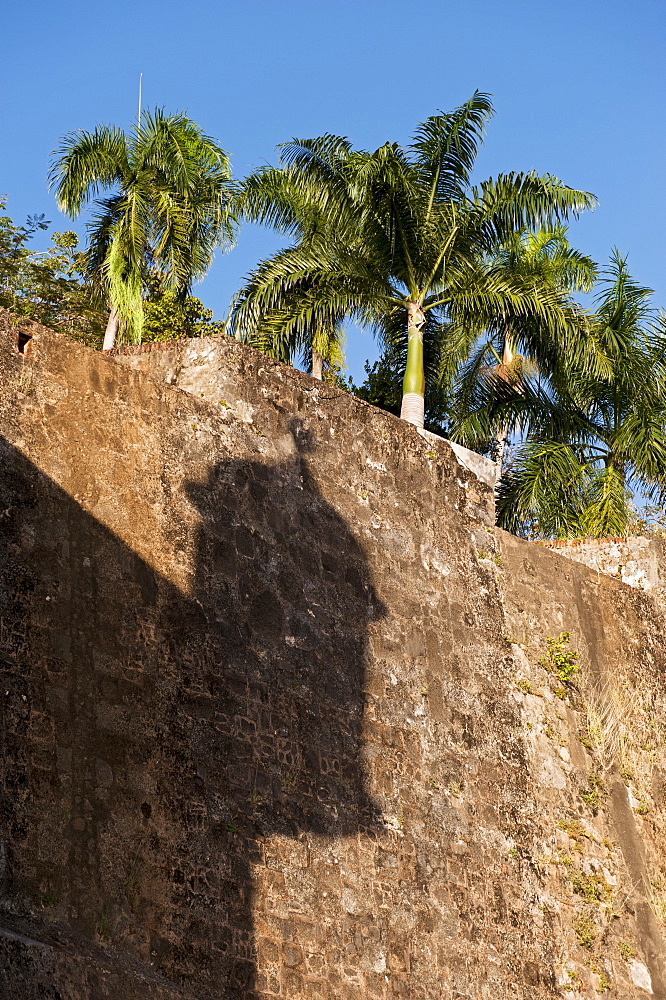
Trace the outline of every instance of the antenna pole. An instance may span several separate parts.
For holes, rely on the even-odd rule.
[[[142,74],[141,72],[139,77],[138,106],[138,117],[137,122],[139,128],[141,124],[142,104]]]

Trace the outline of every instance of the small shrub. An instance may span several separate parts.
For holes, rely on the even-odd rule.
[[[112,937],[112,930],[110,921],[107,913],[103,911],[100,918],[99,924],[97,929],[99,937],[106,940],[110,940]]]
[[[596,940],[596,928],[594,923],[589,917],[581,913],[574,921],[573,926],[578,941],[581,947],[591,950]]]
[[[558,821],[557,827],[568,834],[573,840],[579,840],[587,836],[585,829],[579,820],[563,820]]]
[[[604,971],[598,973],[599,979],[599,983],[595,991],[600,994],[610,990],[612,983]]]
[[[597,959],[591,958],[584,963],[591,972],[599,977],[599,983],[596,989],[596,993],[602,993],[608,991],[611,987],[610,981],[604,970]]]
[[[538,662],[550,672],[555,674],[563,685],[571,685],[571,679],[575,671],[579,669],[579,664],[576,663],[578,653],[567,648],[571,634],[563,631],[558,637],[546,639],[548,649],[546,656],[540,658]]]
[[[126,897],[131,910],[134,911],[141,888],[141,883],[138,877],[131,875],[125,879],[124,889]]]
[[[629,942],[624,940],[620,942],[619,949],[621,957],[627,962],[636,955],[636,948]]]
[[[524,678],[518,678],[515,682],[517,687],[524,693],[528,694],[532,693],[532,686],[530,681]]]
[[[590,807],[595,815],[598,809],[602,805],[607,793],[600,774],[595,773],[590,775],[588,782],[588,788],[579,790],[580,798]]]
[[[567,974],[568,980],[562,987],[564,991],[572,991],[577,990],[581,982],[580,977],[575,971],[567,970]]]
[[[592,752],[595,750],[596,746],[589,728],[586,727],[579,732],[579,741],[586,749]]]
[[[601,875],[593,874],[588,874],[575,866],[572,858],[566,857],[560,859],[566,870],[566,876],[570,882],[574,892],[590,903],[610,902],[612,898],[612,888]]]

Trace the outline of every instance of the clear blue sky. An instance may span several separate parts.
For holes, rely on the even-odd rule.
[[[601,207],[572,226],[572,241],[600,262],[614,244],[628,254],[635,276],[656,290],[655,304],[666,307],[665,263],[666,201],[664,197],[666,4],[661,0],[377,0],[244,0],[232,3],[117,0],[111,6],[71,0],[64,3],[12,3],[3,15],[3,55],[1,68],[0,191],[9,195],[9,213],[20,222],[31,212],[45,212],[56,229],[75,228],[58,214],[45,182],[50,152],[64,133],[104,122],[130,127],[136,114],[138,75],[143,72],[145,106],[185,111],[232,154],[235,175],[241,177],[254,167],[275,160],[275,145],[294,136],[307,137],[332,132],[349,136],[356,145],[372,149],[387,140],[407,141],[416,123],[438,110],[450,110],[477,89],[493,94],[496,110],[479,163],[479,178],[514,168],[549,172],[598,196]],[[219,256],[198,294],[221,317],[245,273],[277,244],[268,231],[246,228],[233,252]],[[347,351],[350,370],[358,379],[365,359],[377,353],[369,334],[353,333]]]

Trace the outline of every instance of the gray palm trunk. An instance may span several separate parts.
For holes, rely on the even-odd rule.
[[[323,380],[323,357],[321,353],[314,348],[312,350],[312,369],[311,373],[313,377],[319,380]]]
[[[502,426],[497,433],[493,450],[493,459],[499,467],[499,473],[497,479],[498,483],[501,478],[508,431],[507,426]],[[502,363],[500,371],[502,378],[505,374],[508,378],[508,370],[515,357],[509,334],[505,330]]]
[[[119,319],[117,311],[113,306],[110,311],[104,336],[103,346],[102,350],[110,350],[114,348],[119,326]]]

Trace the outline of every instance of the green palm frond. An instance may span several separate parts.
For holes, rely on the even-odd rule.
[[[161,284],[183,298],[189,293],[192,283],[207,272],[217,247],[227,248],[232,241],[234,221],[233,194],[228,156],[216,143],[184,115],[167,115],[161,109],[144,113],[131,135],[119,129],[101,126],[93,132],[75,132],[65,137],[54,155],[50,175],[61,209],[75,216],[98,192],[111,189],[109,196],[96,200],[96,211],[88,225],[89,243],[86,253],[87,272],[122,318],[126,337],[140,338],[142,319],[142,299],[151,269],[159,272]]]
[[[572,216],[576,218],[582,211],[593,209],[598,204],[595,195],[569,187],[550,175],[538,175],[534,172],[522,173],[513,172],[485,181],[471,191],[471,200],[477,222],[494,242],[504,241],[516,231],[522,229],[555,226]]]
[[[319,328],[317,317],[352,317],[373,329],[389,348],[401,323],[404,341],[408,313],[425,316],[419,338],[436,342],[437,365],[426,364],[428,383],[449,394],[455,369],[484,327],[492,332],[510,316],[519,335],[552,361],[563,341],[580,342],[580,317],[565,292],[548,277],[545,262],[525,275],[493,264],[500,242],[528,226],[556,223],[595,204],[593,196],[570,188],[549,175],[508,174],[472,188],[470,178],[486,125],[494,112],[489,96],[478,92],[451,114],[436,114],[420,125],[409,148],[388,142],[373,151],[355,150],[346,138],[329,134],[313,139],[297,139],[281,147],[281,166],[259,170],[248,178],[237,198],[238,211],[248,218],[268,224],[294,237],[295,245],[256,268],[234,303],[229,327],[239,336],[253,328],[280,339]],[[543,259],[554,257],[561,243],[555,233],[538,251]],[[583,284],[586,260],[570,256],[570,271],[580,270],[571,287]],[[412,336],[417,369],[422,364],[419,341]],[[289,333],[275,333],[280,314]]]
[[[82,130],[71,132],[62,139],[60,145],[52,154],[54,158],[48,176],[50,189],[54,188],[59,209],[74,218],[78,216],[85,205],[103,189],[124,184],[130,173],[127,138],[120,128],[99,125],[93,133]]]
[[[574,353],[564,356],[535,390],[530,378],[513,387],[477,378],[468,394],[469,413],[460,422],[460,434],[487,433],[502,425],[522,430],[527,437],[514,459],[501,488],[500,523],[515,530],[552,537],[623,535],[631,514],[631,485],[661,504],[666,495],[666,384],[664,328],[650,308],[650,292],[631,278],[624,259],[614,254],[603,278],[597,313],[590,318],[589,338],[594,346],[591,357]],[[561,456],[574,457],[582,470],[568,502],[566,489],[546,487],[545,476],[551,474],[555,485],[565,482]]]
[[[140,343],[143,324],[143,303],[142,299],[143,285],[140,274],[127,267],[127,261],[119,242],[112,239],[105,265],[107,283],[111,299],[121,320],[121,343]]]
[[[451,114],[439,114],[429,118],[417,128],[410,150],[413,154],[415,167],[427,199],[426,218],[434,205],[449,201],[460,201],[464,197],[486,127],[493,114],[493,108],[490,95],[476,91],[472,97]]]
[[[497,494],[497,524],[517,535],[532,534],[543,537],[566,538],[578,535],[585,507],[585,497],[589,475],[587,466],[579,460],[574,450],[565,442],[529,442],[520,449],[513,465],[502,478]]]
[[[624,477],[612,465],[602,470],[596,470],[589,478],[584,498],[584,508],[582,514],[582,524],[577,529],[579,534],[581,526],[586,537],[624,536],[631,514],[631,507]]]

